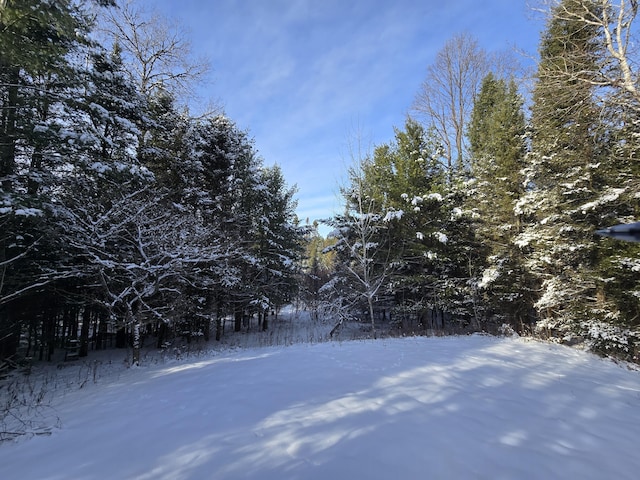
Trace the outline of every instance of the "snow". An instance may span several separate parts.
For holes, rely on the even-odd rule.
[[[89,165],[89,168],[93,170],[97,173],[102,174],[109,172],[112,168],[110,166],[102,162],[94,162]]]
[[[584,204],[578,208],[584,214],[594,209],[603,204],[606,204],[615,201],[625,192],[625,188],[609,188],[607,192],[601,196],[598,200]]]
[[[443,199],[441,194],[437,193],[430,193],[432,194],[425,195],[424,198],[426,200],[431,200],[439,202],[442,202]]]
[[[478,287],[482,289],[486,288],[496,280],[500,277],[500,270],[496,267],[489,267],[483,271],[482,277],[479,283],[478,282]]]
[[[520,248],[524,248],[528,246],[533,242],[539,239],[539,235],[535,232],[527,232],[525,231],[517,236],[514,243]]]
[[[395,220],[400,220],[405,212],[402,210],[391,210],[389,211],[388,211],[383,219],[383,222],[389,222]]]
[[[42,210],[35,208],[19,208],[14,211],[15,216],[24,216],[28,217],[35,216],[40,216],[43,214]]]
[[[0,445],[1,477],[39,480],[120,478],[135,479],[351,479],[489,478],[494,479],[636,479],[640,468],[640,372],[574,349],[517,338],[500,338],[477,335],[460,337],[363,340],[217,351],[181,360],[164,359],[131,369],[113,369],[112,373],[60,397],[54,405],[62,426],[51,434]]]
[[[446,244],[448,240],[448,239],[447,235],[442,232],[434,232],[432,235],[441,243]]]

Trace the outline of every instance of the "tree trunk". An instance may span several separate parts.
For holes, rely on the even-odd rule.
[[[19,332],[20,334],[19,322],[12,320],[9,310],[6,305],[5,307],[0,307],[0,360],[14,356],[17,352],[19,341]]]
[[[80,343],[79,356],[84,357],[88,356],[89,334],[91,322],[92,311],[90,307],[86,306],[83,311],[81,332],[80,339]]]
[[[218,315],[216,318],[216,332],[215,337],[216,341],[220,341],[222,336],[223,326],[222,318]]]
[[[162,348],[165,341],[165,339],[167,331],[167,326],[166,322],[162,321],[161,321],[159,325],[158,331],[157,346],[158,349]]]
[[[132,318],[133,338],[133,351],[132,364],[138,366],[140,362],[141,339],[141,335],[140,328],[141,328],[140,321],[136,318]]]
[[[223,333],[223,326],[222,309],[222,305],[220,301],[217,302],[216,315],[216,332],[215,337],[216,341],[220,341]]]
[[[240,332],[242,328],[243,313],[243,309],[238,306],[236,306],[234,312],[234,331],[236,332]]]
[[[2,187],[5,192],[12,192],[12,186],[11,176],[14,172],[15,166],[16,124],[17,115],[18,99],[19,69],[0,64],[0,66],[7,73],[6,77],[8,86],[7,104],[3,106],[0,127],[0,179],[2,179]]]
[[[47,346],[47,355],[46,360],[51,362],[55,349],[56,332],[56,328],[58,321],[56,311],[49,310],[46,315],[47,316],[46,321],[48,325],[48,329],[46,338]]]
[[[373,298],[371,297],[367,297],[369,312],[372,330],[372,334],[375,340],[376,337],[377,338],[376,332],[374,315]]]
[[[106,348],[106,333],[107,327],[103,312],[100,310],[99,318],[95,320],[97,321],[96,329],[94,330],[95,346],[95,350],[101,350]]]
[[[126,348],[127,346],[127,335],[128,333],[126,327],[121,327],[123,328],[119,328],[116,332],[116,340],[115,344],[116,348]]]
[[[43,154],[41,146],[36,146],[34,153],[32,154],[31,165],[31,169],[32,175],[29,176],[27,183],[27,193],[30,195],[36,195],[40,188],[40,173],[42,169],[43,159]]]
[[[210,325],[211,321],[209,316],[208,316],[202,320],[202,325],[203,331],[204,341],[207,342],[210,340]]]
[[[34,339],[36,334],[36,320],[32,318],[29,322],[28,326],[27,343],[27,349],[25,353],[25,357],[31,357],[33,354],[32,350],[33,346]],[[0,361],[3,357],[0,352]],[[2,335],[0,332],[0,336]],[[1,347],[0,350],[1,352]]]

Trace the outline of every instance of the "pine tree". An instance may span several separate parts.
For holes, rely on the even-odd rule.
[[[303,230],[298,227],[295,212],[295,188],[288,188],[279,166],[262,168],[259,179],[258,198],[254,219],[253,235],[254,243],[252,250],[258,259],[257,268],[257,289],[262,296],[257,303],[260,307],[259,314],[264,314],[270,309],[277,311],[284,305],[291,302],[297,296],[297,269],[301,252]],[[267,329],[266,316],[262,328]]]
[[[433,132],[426,132],[422,126],[408,117],[403,130],[396,128],[394,142],[378,146],[375,150],[372,163],[365,168],[365,180],[366,190],[380,207],[381,214],[387,220],[392,262],[395,266],[392,281],[397,313],[401,323],[406,327],[436,308],[433,292],[435,265],[439,250],[443,247],[442,219],[444,214],[442,208],[444,172],[440,159]]]
[[[471,155],[472,176],[474,180],[468,207],[476,213],[475,229],[484,257],[482,277],[478,279],[478,286],[482,291],[488,314],[500,323],[506,322],[519,330],[527,322],[532,305],[532,283],[526,272],[523,253],[514,241],[521,228],[521,217],[513,212],[517,202],[524,192],[522,172],[526,150],[525,137],[525,123],[521,97],[518,93],[515,82],[497,78],[491,72],[485,78],[474,106],[468,131]]]
[[[640,304],[638,288],[640,280],[640,245],[608,239],[597,239],[594,255],[594,280],[597,289],[592,321],[587,324],[589,341],[593,349],[607,355],[613,355],[636,362],[640,359]],[[625,91],[620,88],[613,91],[606,101],[603,116],[606,120],[609,154],[605,161],[595,168],[599,195],[592,201],[581,206],[582,214],[600,227],[632,222],[640,218],[640,202],[637,195],[640,175],[639,149],[640,127],[640,107]]]
[[[39,293],[54,280],[66,277],[55,257],[59,247],[51,234],[56,228],[52,217],[55,207],[50,197],[55,188],[61,171],[66,170],[66,144],[61,138],[64,111],[73,108],[74,99],[72,93],[77,70],[71,59],[88,43],[85,35],[91,25],[82,9],[73,2],[66,1],[54,2],[29,0],[4,2],[0,11],[0,224],[3,228],[0,237],[0,310],[0,359],[14,355],[24,319],[18,318],[22,308],[13,302],[23,301],[28,304],[27,297]],[[40,318],[41,312],[32,312],[34,318]]]
[[[535,305],[539,316],[538,329],[562,336],[587,335],[597,309],[597,287],[594,272],[594,257],[597,253],[592,231],[602,223],[599,218],[587,214],[585,206],[599,199],[602,187],[601,172],[608,156],[606,136],[599,122],[596,83],[584,78],[585,72],[598,72],[602,44],[597,26],[585,24],[570,16],[556,16],[553,12],[541,41],[538,77],[533,96],[532,119],[532,152],[527,158],[527,191],[518,204],[518,213],[535,217],[534,223],[529,224],[516,241],[527,253],[527,267],[540,283],[542,292]],[[599,8],[596,2],[584,2],[580,0],[564,0],[555,8],[570,11]]]
[[[148,109],[145,130],[145,140],[143,144],[138,143],[138,153],[141,163],[152,172],[159,186],[168,190],[171,194],[173,201],[180,203],[189,203],[193,198],[193,183],[199,174],[197,162],[188,143],[188,139],[195,122],[186,111],[181,111],[177,108],[175,99],[168,91],[160,90],[150,97],[148,101]]]

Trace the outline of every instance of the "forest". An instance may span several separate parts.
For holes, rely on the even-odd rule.
[[[185,63],[179,37],[145,28],[150,24],[111,0],[86,1],[0,0],[0,366],[9,369],[31,359],[48,360],[65,348],[83,357],[95,349],[131,347],[133,364],[139,362],[142,345],[161,346],[173,337],[221,339],[228,320],[235,331],[252,328],[267,330],[282,306],[300,302],[318,322],[359,322],[369,335],[406,334],[518,333],[571,344],[582,343],[599,354],[640,362],[640,246],[595,236],[595,230],[638,219],[640,211],[640,93],[638,83],[636,1],[563,0],[550,3],[533,74],[524,76],[500,56],[484,50],[466,33],[447,40],[427,74],[405,124],[395,128],[395,138],[368,151],[354,139],[347,183],[341,187],[344,211],[323,221],[333,229],[326,239],[296,217],[296,193],[277,166],[266,167],[248,132],[218,110],[196,115],[183,106],[181,94],[205,66]]]

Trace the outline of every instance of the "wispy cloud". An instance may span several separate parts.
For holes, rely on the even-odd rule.
[[[215,71],[214,88],[208,96],[222,99],[228,114],[255,137],[257,147],[267,163],[279,163],[289,183],[299,185],[299,216],[326,217],[332,213],[338,181],[344,177],[346,160],[344,152],[353,123],[357,122],[363,134],[376,144],[392,140],[393,126],[401,126],[428,65],[448,38],[462,31],[471,32],[487,49],[508,48],[514,44],[529,48],[536,44],[538,27],[528,20],[524,3],[507,0],[455,0],[447,2],[431,0],[357,0],[346,2],[342,0],[218,0],[214,2],[157,0],[158,8],[178,17],[191,28],[197,53],[209,54]]]

